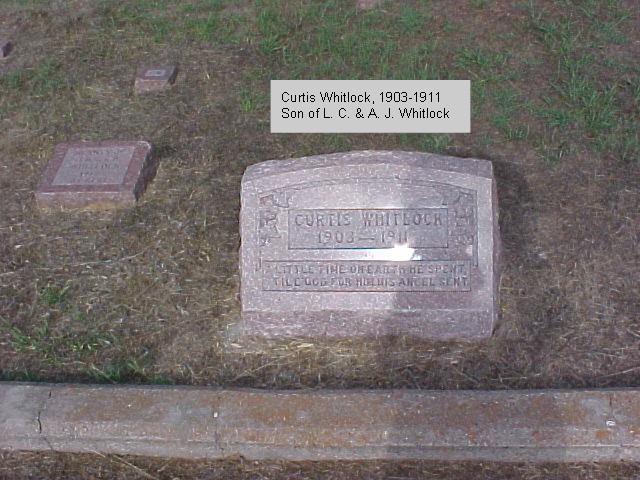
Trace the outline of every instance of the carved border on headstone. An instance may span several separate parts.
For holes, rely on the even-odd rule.
[[[259,194],[259,202],[260,206],[258,212],[258,231],[259,247],[268,246],[273,238],[281,238],[280,232],[277,224],[278,220],[278,216],[283,209],[289,208],[289,202],[290,194],[288,189],[271,190],[267,195]]]
[[[293,192],[310,188],[332,185],[357,183],[390,183],[431,188],[435,189],[443,198],[442,205],[452,209],[453,217],[448,226],[449,245],[457,247],[467,245],[472,245],[474,266],[478,267],[477,217],[477,191],[445,183],[393,177],[353,177],[355,178],[324,180],[295,184],[282,188],[267,190],[258,193],[259,205],[257,222],[258,230],[259,247],[267,247],[273,239],[282,237],[278,224],[278,220],[282,212],[289,207],[289,201]]]

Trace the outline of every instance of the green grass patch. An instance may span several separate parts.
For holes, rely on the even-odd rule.
[[[162,385],[170,385],[176,383],[167,377],[161,375],[153,374],[145,364],[149,362],[144,358],[137,359],[133,358],[131,359],[122,359],[114,360],[102,365],[89,364],[86,368],[86,373],[92,377],[92,379],[98,383],[148,383]]]
[[[243,17],[235,13],[226,13],[224,9],[228,2],[220,0],[194,1],[177,5],[164,1],[155,1],[128,3],[117,5],[107,3],[103,5],[103,17],[110,19],[103,24],[107,34],[114,31],[130,30],[140,37],[148,37],[157,43],[194,41],[221,44],[238,43],[237,32],[245,21]]]
[[[421,38],[431,18],[431,14],[426,6],[400,6],[396,9],[356,12],[352,5],[337,1],[304,3],[284,9],[279,2],[263,0],[256,4],[257,16],[255,21],[254,42],[263,54],[267,56],[292,79],[314,78],[367,79],[413,79],[436,78],[441,73],[436,57],[437,42]]]
[[[43,62],[34,68],[17,70],[12,71],[0,77],[0,88],[7,90],[7,93],[14,91],[20,91],[27,89],[30,94],[36,97],[42,97],[68,87],[68,82],[66,74],[57,60],[50,59]]]
[[[26,73],[22,70],[16,70],[8,73],[3,76],[0,76],[0,85],[4,88],[11,90],[17,90],[21,89],[26,79]]]
[[[564,156],[568,145],[575,143],[585,143],[600,153],[608,154],[625,161],[634,155],[637,143],[635,132],[638,122],[622,110],[624,105],[621,86],[617,83],[603,81],[599,73],[604,70],[624,71],[625,67],[602,55],[598,48],[604,43],[618,43],[624,41],[620,28],[629,19],[629,13],[622,9],[618,1],[607,1],[607,8],[603,8],[601,2],[588,1],[580,4],[566,3],[567,16],[558,17],[547,13],[534,2],[529,3],[529,24],[548,51],[556,56],[558,67],[549,94],[541,97],[542,102],[535,111],[536,115],[544,120],[556,140],[563,143],[551,148],[546,142],[542,148],[543,157],[556,161]],[[636,105],[639,99],[633,94]]]
[[[239,101],[241,109],[244,113],[250,113],[265,108],[269,103],[269,97],[257,89],[242,89],[239,93]]]
[[[184,31],[188,33],[189,38],[206,41],[211,41],[219,28],[220,21],[218,15],[212,12],[203,18],[189,18],[185,19],[183,26]]]
[[[277,9],[272,6],[258,3],[258,12],[256,20],[257,26],[261,37],[259,41],[259,45],[261,50],[264,54],[271,55],[275,54],[283,50],[285,46],[285,41],[289,33],[289,27]]]
[[[10,344],[16,352],[33,354],[45,363],[55,366],[59,366],[71,361],[78,361],[91,356],[105,349],[112,348],[114,344],[113,338],[109,335],[101,332],[88,329],[79,329],[78,331],[61,334],[54,332],[50,325],[49,320],[45,318],[38,324],[27,328],[14,325],[5,320],[0,319],[0,332],[8,334]]]
[[[35,353],[46,362],[58,363],[57,358],[50,340],[49,322],[45,318],[40,325],[34,328],[32,332],[28,333],[23,330],[4,321],[2,327],[10,336],[10,343],[17,352],[31,352]]]
[[[0,76],[0,88],[10,91],[21,91],[27,89],[29,93],[35,97],[44,97],[69,86],[66,74],[58,61],[50,59],[43,62],[33,69],[16,70],[8,73],[4,76]]]
[[[400,32],[403,34],[417,34],[423,31],[427,22],[431,20],[431,16],[421,11],[409,6],[402,6],[397,20],[397,24],[400,28]]]
[[[49,306],[53,306],[61,304],[64,300],[69,287],[67,286],[62,288],[48,285],[41,292],[40,296],[43,302]]]
[[[426,134],[420,136],[418,143],[419,148],[423,151],[433,153],[446,153],[447,149],[451,147],[452,143],[453,143],[451,135],[445,134]]]
[[[481,73],[487,73],[491,70],[498,70],[505,65],[509,58],[509,53],[493,51],[488,49],[479,47],[462,47],[457,54],[455,63],[457,67],[470,72]]]
[[[67,77],[60,64],[54,60],[47,60],[38,66],[30,75],[30,84],[32,93],[36,96],[44,96],[65,86]]]

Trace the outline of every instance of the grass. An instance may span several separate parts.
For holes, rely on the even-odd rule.
[[[571,126],[571,136],[578,135],[584,140],[599,137],[608,139],[604,141],[598,139],[591,147],[599,153],[612,154],[624,162],[639,153],[632,135],[614,134],[614,130],[625,131],[638,123],[636,115],[625,115],[621,113],[623,101],[619,94],[619,86],[617,82],[599,80],[598,75],[604,67],[622,70],[626,68],[624,64],[618,64],[599,57],[595,50],[604,44],[621,42],[615,40],[612,32],[629,20],[631,14],[621,6],[621,2],[609,1],[607,11],[600,10],[598,3],[586,2],[577,8],[577,13],[587,17],[587,21],[572,17],[547,17],[542,9],[537,9],[534,2],[529,3],[530,24],[548,51],[558,58],[558,69],[552,86],[558,97],[545,99],[547,104],[561,102],[561,108],[541,109],[538,114],[547,118],[549,127],[554,128]],[[639,76],[636,68],[634,75]]]
[[[72,358],[77,361],[81,359],[92,355],[101,349],[111,347],[113,343],[111,339],[96,332],[72,332],[68,334],[58,335],[52,331],[48,319],[43,319],[40,324],[27,331],[11,324],[5,320],[0,325],[0,330],[9,334],[11,346],[19,353],[27,353],[42,359],[45,363],[57,368],[61,368],[65,362]]]
[[[0,76],[0,107],[24,133],[3,143],[21,173],[17,199],[8,198],[1,225],[22,225],[7,236],[3,257],[17,283],[2,283],[3,302],[4,332],[13,351],[30,355],[3,370],[46,372],[52,362],[77,375],[107,382],[127,378],[192,382],[207,378],[221,383],[233,378],[236,359],[213,347],[219,327],[237,316],[235,264],[237,239],[237,184],[245,165],[268,158],[363,148],[397,148],[507,160],[526,157],[527,169],[562,173],[564,166],[575,170],[585,155],[604,159],[619,169],[638,162],[637,116],[640,91],[636,65],[602,54],[601,45],[618,45],[609,33],[632,36],[633,17],[619,3],[563,3],[556,8],[544,2],[528,1],[513,9],[507,28],[486,33],[492,1],[471,4],[474,20],[441,11],[431,2],[398,5],[363,13],[339,1],[320,2],[259,0],[254,5],[233,1],[191,1],[176,5],[167,1],[103,2],[79,20],[75,29],[54,39],[58,54],[44,57],[34,47],[32,60]],[[472,133],[468,135],[269,135],[268,130],[268,80],[272,78],[470,78],[472,82]],[[113,216],[79,217],[73,215],[32,218],[21,209],[52,144],[67,138],[115,138],[132,135],[153,140],[167,158],[149,196],[138,209]],[[153,98],[130,99],[130,67],[150,58],[173,58],[178,52],[184,65],[174,91],[161,102]],[[175,317],[186,323],[185,332],[207,326],[211,341],[202,343],[197,368],[181,354],[185,346],[176,344],[178,361],[168,357],[171,340],[184,338]],[[46,25],[37,20],[53,7],[31,2],[18,7],[31,13],[33,34]],[[235,364],[206,373],[204,359]],[[320,363],[326,370],[334,357],[329,345]],[[219,204],[207,200],[213,187],[229,190],[214,195]],[[513,207],[505,200],[505,218]],[[108,43],[117,36],[128,41]]]
[[[3,87],[9,90],[16,90],[20,89],[25,81],[25,76],[24,72],[20,70],[16,70],[8,73],[1,78],[0,77],[0,82],[2,82]]]
[[[59,64],[54,60],[49,59],[44,61],[33,69],[11,71],[7,75],[0,78],[0,85],[9,90],[20,90],[25,86],[29,89],[29,93],[35,97],[44,97],[56,91],[66,87],[67,82]]]
[[[135,27],[134,32],[157,43],[194,41],[220,45],[237,45],[244,42],[257,46],[259,52],[270,60],[272,71],[286,71],[286,78],[472,78],[473,108],[476,114],[485,108],[485,101],[495,105],[506,85],[521,75],[518,60],[509,49],[481,46],[467,37],[454,54],[455,62],[448,62],[450,47],[441,44],[437,35],[421,42],[406,42],[413,36],[418,38],[425,24],[438,24],[443,35],[451,32],[452,19],[437,20],[430,6],[403,5],[396,9],[368,12],[362,16],[340,2],[297,2],[285,9],[275,0],[260,0],[255,4],[256,16],[249,20],[244,9],[239,14],[233,9],[241,4],[233,1],[188,2],[173,9],[164,1],[106,3],[100,15],[112,20],[105,25],[112,31]],[[623,32],[630,22],[630,13],[612,0],[605,11],[596,4],[565,4],[567,14],[551,16],[541,2],[531,1],[524,4],[527,15],[527,26],[549,53],[557,58],[557,71],[548,88],[540,96],[554,104],[551,109],[539,101],[536,116],[547,121],[546,129],[571,127],[573,131],[566,136],[578,135],[588,139],[603,134],[606,138],[592,144],[593,151],[631,158],[636,153],[632,117],[620,121],[618,84],[599,84],[588,72],[600,61],[594,57],[595,47],[613,42],[612,31]],[[26,81],[36,96],[64,87],[55,62],[47,62],[26,76],[23,72],[13,73],[2,82],[17,90]],[[539,127],[530,125],[512,125],[523,121],[513,115],[519,105],[499,105],[492,121],[507,141],[521,142]],[[264,94],[249,95],[240,91],[242,112],[249,113],[255,110],[254,100]],[[496,36],[504,43],[514,43],[514,32],[505,32]],[[474,2],[473,7],[481,11],[487,8],[488,2]],[[314,23],[308,19],[322,19]]]
[[[252,89],[242,89],[239,93],[239,98],[241,110],[245,113],[251,113],[257,110],[262,109],[269,105],[269,98],[266,96]]]
[[[456,66],[467,71],[472,71],[476,69],[480,71],[479,76],[483,78],[504,66],[508,59],[508,55],[502,52],[494,52],[478,47],[462,47],[457,55]]]
[[[637,16],[626,1],[475,1],[454,10],[443,0],[386,3],[385,8],[361,13],[346,1],[270,0],[109,1],[80,3],[14,0],[0,3],[0,19],[21,18],[15,51],[0,66],[0,152],[0,379],[13,380],[161,383],[266,388],[389,388],[460,389],[614,387],[639,385],[637,263],[640,89]],[[227,336],[240,317],[237,293],[239,181],[246,166],[265,160],[357,149],[403,149],[491,159],[497,176],[504,268],[501,291],[502,320],[494,338],[479,345],[423,343],[403,338],[380,341],[301,339],[234,346]],[[269,79],[472,79],[472,130],[471,134],[289,135],[269,133]],[[105,213],[58,212],[46,215],[34,209],[32,193],[56,143],[73,139],[144,138],[156,144],[161,169],[137,208]],[[133,71],[143,62],[180,62],[178,81],[170,93],[137,98],[131,93]],[[457,465],[416,467],[415,473],[431,467],[441,477],[469,467]],[[591,466],[588,475],[607,477],[607,466]],[[548,475],[533,467],[525,473],[533,478]],[[487,476],[505,468],[488,465]],[[390,465],[380,474],[397,471]]]
[[[93,381],[100,383],[110,383],[114,384],[121,383],[152,383],[156,385],[170,385],[174,383],[173,380],[162,376],[154,375],[149,372],[147,367],[141,364],[145,359],[140,360],[136,359],[126,359],[122,360],[113,361],[101,367],[91,364],[87,367],[87,371],[92,377]]]
[[[68,286],[61,288],[53,286],[47,286],[42,290],[41,297],[42,299],[47,305],[52,306],[59,304],[61,304],[68,290]]]
[[[403,34],[417,34],[421,32],[427,22],[431,21],[431,16],[426,13],[408,6],[402,6],[398,18],[398,25],[401,27],[400,30]]]
[[[426,134],[428,135],[423,135],[420,141],[420,150],[430,152],[443,154],[447,153],[447,149],[452,145],[452,136],[447,134]]]
[[[114,29],[122,30],[134,26],[138,37],[151,39],[154,43],[161,44],[172,42],[217,42],[232,43],[237,42],[237,35],[244,20],[242,16],[234,13],[223,13],[223,9],[229,2],[213,0],[211,1],[199,1],[183,2],[178,5],[164,1],[152,1],[120,3],[112,3],[106,2],[102,4],[102,17],[108,19],[106,25]]]

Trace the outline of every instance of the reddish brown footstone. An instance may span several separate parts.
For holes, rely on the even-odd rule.
[[[141,94],[160,91],[168,89],[175,81],[177,74],[177,67],[174,65],[169,65],[167,66],[161,66],[141,67],[137,73],[134,89],[137,94]]]
[[[403,390],[295,391],[226,390],[211,388],[168,387],[123,387],[0,383],[0,449],[86,452],[190,458],[220,458],[240,455],[250,459],[323,460],[399,459],[423,459],[445,461],[559,462],[640,461],[640,389],[569,391],[550,390],[532,391],[427,391]]]
[[[13,44],[9,41],[4,41],[0,40],[0,59],[3,59],[9,56],[13,48]]]
[[[102,209],[133,205],[144,191],[147,185],[154,178],[157,168],[157,163],[152,154],[152,144],[142,141],[104,141],[102,142],[85,142],[57,145],[52,158],[44,170],[41,182],[36,192],[36,199],[38,206],[45,209],[70,208]]]
[[[500,244],[496,188],[491,162],[413,152],[387,151],[357,151],[344,153],[264,162],[248,167],[242,179],[240,224],[241,232],[241,270],[242,334],[264,337],[358,337],[409,336],[441,340],[477,340],[491,336],[499,311],[498,293]]]

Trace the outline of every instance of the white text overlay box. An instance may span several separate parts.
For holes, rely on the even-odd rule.
[[[470,133],[470,80],[271,80],[271,133]]]

